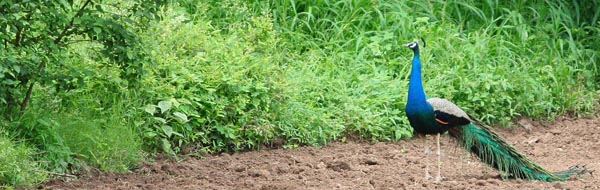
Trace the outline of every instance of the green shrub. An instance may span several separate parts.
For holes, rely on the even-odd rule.
[[[274,107],[285,98],[282,93],[283,77],[277,51],[278,36],[273,30],[268,15],[247,18],[246,22],[231,23],[228,33],[221,33],[219,29],[209,24],[208,20],[190,21],[183,12],[175,10],[167,10],[162,21],[158,22],[144,34],[150,49],[155,49],[151,54],[157,63],[144,78],[144,90],[151,99],[142,109],[146,112],[141,129],[146,143],[152,147],[160,147],[164,151],[173,153],[179,151],[181,147],[193,142],[206,151],[214,151],[237,150],[256,147],[265,143],[274,136],[274,128],[272,122],[275,116]]]

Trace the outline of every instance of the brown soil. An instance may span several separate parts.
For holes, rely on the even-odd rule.
[[[596,175],[585,175],[562,182],[545,182],[509,179],[505,180],[499,178],[498,172],[480,163],[476,158],[457,146],[446,134],[442,139],[442,174],[446,179],[438,183],[424,179],[424,138],[415,138],[407,141],[371,143],[357,142],[335,143],[322,147],[303,147],[291,150],[278,149],[209,156],[202,159],[190,158],[180,162],[164,160],[143,164],[132,173],[124,174],[104,173],[94,177],[68,181],[54,180],[42,185],[40,188],[51,189],[262,189],[423,189],[600,189],[600,178]],[[600,141],[600,117],[579,119],[561,118],[554,122],[545,124],[528,120],[518,122],[528,127],[496,128],[500,135],[529,157],[548,169],[554,171],[562,170],[574,165],[587,164],[588,169],[600,171]],[[435,166],[435,155],[430,158],[432,166]],[[429,141],[432,147],[434,138],[430,137]]]

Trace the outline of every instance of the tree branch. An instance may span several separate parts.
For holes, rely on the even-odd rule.
[[[86,0],[86,1],[78,11],[71,19],[68,25],[64,27],[61,33],[54,41],[55,44],[58,45],[62,39],[66,34],[66,33],[73,25],[75,18],[79,17],[83,14],[83,10],[87,7],[92,0]]]
[[[21,103],[20,107],[20,111],[23,112],[27,106],[28,102],[30,101],[31,97],[32,90],[35,83],[35,82],[32,81],[29,86],[25,97]]]
[[[75,18],[80,17],[85,9],[92,1],[93,0],[86,0],[85,2],[78,11],[71,19],[69,22],[63,29],[59,36],[53,41],[55,45],[59,46],[58,45],[65,36],[66,35],[68,30],[73,27],[73,25]],[[20,111],[23,112],[26,108],[31,98],[31,95],[35,81],[32,81],[29,85],[27,92],[25,95],[25,97],[22,101],[20,105]],[[45,67],[47,63],[45,61],[41,61],[38,65],[39,72],[41,73]]]
[[[20,46],[21,35],[22,33],[22,28],[17,25],[17,27],[16,25],[17,31],[15,35],[15,39],[14,43],[16,47]]]
[[[17,32],[15,36],[15,40],[14,45],[17,47],[21,45],[21,43],[23,40],[26,33],[24,32],[28,29],[28,25],[22,26],[24,27],[19,27],[17,23],[15,26],[17,28]],[[32,21],[31,20],[32,15],[35,13],[35,8],[34,8],[28,12],[26,18],[25,16],[25,21],[28,22]]]

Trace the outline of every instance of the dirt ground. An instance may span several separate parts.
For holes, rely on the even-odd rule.
[[[37,188],[46,189],[256,189],[260,190],[297,189],[600,189],[600,179],[598,175],[587,174],[564,182],[545,182],[509,179],[505,180],[500,178],[498,172],[480,163],[476,158],[457,146],[446,134],[442,139],[442,174],[445,179],[438,183],[424,179],[424,138],[415,138],[406,141],[373,143],[365,142],[357,142],[333,143],[323,147],[302,147],[292,150],[278,149],[209,156],[201,159],[189,158],[179,162],[164,160],[142,164],[139,168],[128,174],[103,173],[93,177],[67,181],[63,180],[53,180]],[[530,158],[552,171],[559,171],[574,165],[587,164],[587,169],[600,171],[600,117],[574,119],[560,118],[553,122],[542,123],[525,119],[518,122],[528,127],[496,128],[500,135]],[[432,155],[430,164],[435,167],[435,159]],[[433,147],[434,138],[430,136],[429,141]]]

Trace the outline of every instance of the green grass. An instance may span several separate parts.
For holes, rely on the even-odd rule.
[[[333,57],[335,65],[326,69],[337,70],[341,68],[356,71],[366,64],[404,77],[408,74],[406,67],[412,54],[399,44],[424,37],[429,46],[423,49],[424,68],[427,91],[430,96],[444,97],[456,102],[466,110],[487,122],[507,125],[512,118],[521,115],[536,117],[550,117],[568,112],[588,112],[592,110],[597,87],[594,81],[598,81],[598,40],[589,37],[598,33],[598,13],[592,10],[597,4],[575,4],[561,1],[517,4],[488,1],[481,3],[457,1],[429,1],[420,3],[403,1],[381,2],[351,1],[311,1],[303,3],[283,0],[271,2],[275,22],[286,36],[301,36],[298,40],[291,37],[290,49],[315,49],[326,50],[326,57]],[[384,77],[379,81],[393,80]],[[349,87],[357,90],[355,86]]]
[[[40,151],[34,159],[41,167],[54,173],[76,172],[86,164],[108,171],[123,171],[133,166],[144,155],[166,153],[174,156],[181,153],[235,151],[261,148],[282,139],[286,148],[304,145],[321,145],[345,138],[349,133],[374,141],[393,141],[412,137],[412,131],[404,115],[404,111],[412,51],[400,45],[421,38],[428,42],[421,50],[426,91],[429,96],[450,99],[471,114],[491,124],[509,125],[515,117],[549,118],[566,113],[585,114],[593,111],[599,91],[600,34],[598,4],[593,2],[545,1],[510,3],[495,1],[361,1],[353,0],[331,1],[326,0],[304,1],[279,0],[263,1],[226,0],[218,2],[193,1],[173,2],[160,9],[158,17],[148,22],[146,28],[137,30],[151,64],[144,65],[145,73],[134,81],[121,78],[119,63],[96,58],[103,47],[93,43],[83,43],[73,46],[64,58],[64,64],[73,65],[76,70],[58,69],[47,71],[79,76],[68,83],[75,89],[57,90],[52,86],[36,86],[31,106],[20,120],[6,124],[7,132],[18,139],[15,152]],[[25,184],[29,182],[3,181],[9,184]]]
[[[14,142],[10,139],[3,132],[0,136],[0,184],[27,185],[35,184],[43,181],[47,179],[47,172],[42,169],[36,161],[32,158],[34,153],[31,148],[28,147],[24,144]]]
[[[112,118],[113,120],[100,119],[90,120],[82,120],[80,116],[64,116],[60,118],[56,118],[61,125],[53,128],[63,140],[65,145],[71,150],[73,155],[85,161],[87,165],[99,168],[104,171],[121,172],[127,171],[139,161],[141,154],[139,138],[131,127],[127,126],[117,118]]]
[[[44,109],[40,108],[31,110],[40,110],[25,113],[20,122],[11,127],[12,132],[25,138],[37,145],[39,152],[37,159],[48,160],[41,163],[43,167],[59,174],[68,173],[82,174],[87,171],[80,170],[86,168],[81,166],[91,166],[107,171],[123,172],[128,170],[142,159],[141,141],[132,124],[127,119],[126,112],[120,109],[131,109],[125,107],[127,102],[120,102],[120,104],[106,105],[99,105],[103,102],[96,102],[96,100],[104,100],[111,99],[110,95],[94,92],[76,91],[64,98],[75,98],[70,96],[76,96],[77,102],[59,102],[70,104],[71,108],[58,108],[66,105],[50,105]],[[55,106],[56,111],[51,109]],[[101,95],[106,97],[99,97]]]

